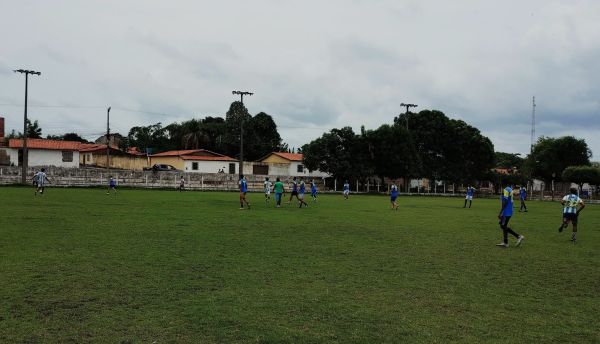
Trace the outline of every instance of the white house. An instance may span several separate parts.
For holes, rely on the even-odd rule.
[[[239,164],[236,159],[217,153],[207,150],[201,149],[183,150],[171,151],[155,154],[150,156],[150,166],[157,164],[167,164],[172,166],[185,172],[204,173],[220,173],[237,174]]]
[[[330,176],[328,174],[317,170],[310,171],[303,164],[303,155],[301,154],[294,153],[272,152],[252,165],[252,174],[265,175],[276,175],[297,176],[316,177],[325,178]]]
[[[79,150],[81,143],[73,141],[67,141],[40,139],[27,139],[28,155],[28,166],[45,166],[68,167],[79,167]],[[4,150],[8,157],[8,165],[20,166],[22,162],[22,155],[23,139],[9,139],[8,144],[6,148],[0,148],[0,150]]]

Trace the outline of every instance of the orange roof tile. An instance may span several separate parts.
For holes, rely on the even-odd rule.
[[[196,149],[194,150],[177,150],[164,152],[151,155],[152,157],[167,156],[178,156],[187,155],[199,152],[204,151],[203,149]]]
[[[303,157],[303,154],[294,153],[276,152],[271,153],[279,156],[285,159],[292,161],[302,161]]]
[[[193,160],[212,161],[237,161],[236,159],[226,156],[193,156],[188,155],[184,156],[181,156],[181,159],[186,160]]]
[[[81,143],[76,141],[63,141],[59,140],[37,139],[27,139],[27,145],[28,149],[34,149],[57,150],[73,150],[75,151],[80,149]],[[9,139],[9,148],[23,148],[23,139]]]

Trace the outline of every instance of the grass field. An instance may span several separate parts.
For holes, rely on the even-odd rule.
[[[237,194],[138,190],[121,190],[117,196],[108,196],[100,189],[48,189],[46,196],[34,198],[32,189],[0,187],[0,343],[36,342],[253,343],[450,343],[591,343],[600,341],[600,206],[591,205],[581,214],[578,244],[569,243],[570,229],[559,235],[560,207],[558,203],[529,202],[530,213],[516,213],[511,222],[513,228],[527,237],[521,248],[495,248],[501,237],[496,218],[500,201],[475,199],[472,209],[462,209],[462,198],[400,197],[400,211],[391,211],[386,196],[353,196],[345,202],[340,195],[321,195],[318,203],[304,209],[265,207],[261,194],[250,194],[253,210],[238,211]]]

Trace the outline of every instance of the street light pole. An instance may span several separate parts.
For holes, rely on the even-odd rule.
[[[106,135],[107,143],[107,163],[106,167],[108,172],[110,171],[110,128],[109,123],[110,113],[111,107],[108,107],[107,110],[107,131]]]
[[[240,123],[240,149],[239,170],[239,176],[241,180],[241,178],[243,174],[243,126],[244,122],[243,118],[241,118]],[[255,93],[244,91],[232,91],[232,94],[237,95],[235,94],[240,95],[240,101],[244,106],[243,99],[244,95],[248,95],[250,96],[254,94]]]
[[[399,105],[406,108],[406,113],[405,111],[406,117],[405,115],[406,123],[406,127],[407,131],[409,130],[408,121],[409,112],[411,107],[415,107],[415,108],[419,105],[414,104],[406,103],[408,104],[402,103]]]
[[[24,126],[23,137],[22,160],[22,176],[21,180],[22,184],[26,184],[27,182],[28,153],[27,144],[27,132],[28,128],[27,124],[28,120],[27,118],[28,100],[28,74],[38,75],[38,77],[42,73],[30,70],[19,69],[13,71],[17,73],[25,74],[25,91],[24,114]]]

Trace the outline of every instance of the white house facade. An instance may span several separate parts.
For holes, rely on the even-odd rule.
[[[28,153],[28,166],[36,167],[37,166],[47,166],[79,168],[79,142],[39,139],[27,139]],[[20,157],[23,145],[23,140],[19,139],[9,139],[8,148],[3,148],[9,157],[9,165],[20,166],[21,164]]]

